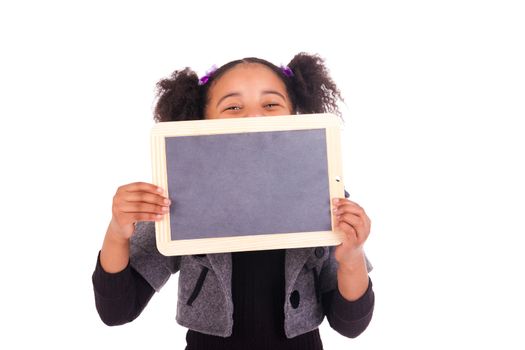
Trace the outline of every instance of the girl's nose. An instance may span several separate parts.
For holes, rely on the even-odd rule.
[[[252,108],[254,109],[247,110],[246,113],[245,117],[259,117],[264,116],[264,111],[262,111],[256,108]]]

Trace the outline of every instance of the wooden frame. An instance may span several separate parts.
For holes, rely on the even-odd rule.
[[[313,114],[306,115],[237,118],[168,122],[158,123],[152,128],[151,135],[153,175],[153,183],[165,189],[169,192],[166,153],[166,138],[186,136],[230,134],[272,131],[306,130],[311,129],[325,129],[326,135],[326,152],[329,194],[328,203],[331,203],[330,199],[336,197],[344,197],[344,191],[341,156],[341,119],[333,114]],[[342,232],[334,232],[334,218],[332,214],[332,205],[328,204],[326,209],[330,212],[332,230],[309,232],[285,232],[281,233],[238,236],[216,238],[172,239],[170,226],[171,214],[166,214],[163,220],[155,223],[157,249],[166,256],[273,249],[282,249],[334,245],[340,244],[342,239]]]

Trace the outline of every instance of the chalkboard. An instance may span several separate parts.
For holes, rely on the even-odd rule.
[[[153,183],[167,189],[171,202],[170,211],[162,221],[156,223],[156,237],[158,250],[165,255],[179,255],[335,245],[341,243],[341,233],[333,232],[333,222],[331,198],[344,196],[340,143],[341,120],[337,116],[330,114],[304,115],[197,120],[159,123],[153,127],[151,135],[152,145]]]

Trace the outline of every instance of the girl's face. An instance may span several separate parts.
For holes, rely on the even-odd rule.
[[[267,116],[288,115],[292,114],[291,102],[287,93],[285,85],[279,77],[270,69],[263,65],[255,63],[241,63],[236,66],[225,73],[216,81],[214,81],[208,92],[208,99],[205,111],[205,119],[234,118],[244,117]]]

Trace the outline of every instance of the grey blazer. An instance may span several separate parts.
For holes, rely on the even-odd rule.
[[[171,275],[179,271],[177,312],[176,319],[180,325],[207,334],[225,337],[231,336],[233,327],[233,307],[231,285],[232,263],[231,253],[225,253],[166,257],[157,251],[154,222],[139,222],[131,239],[130,263],[156,291],[159,291]],[[319,300],[320,294],[337,288],[337,263],[334,257],[335,247],[316,247],[312,248],[289,249],[285,250],[285,280],[284,329],[287,337],[291,338],[315,329],[322,323],[325,315],[322,304]],[[293,305],[290,301],[292,293],[300,296],[300,304]],[[367,267],[370,272],[372,267],[367,260]]]

